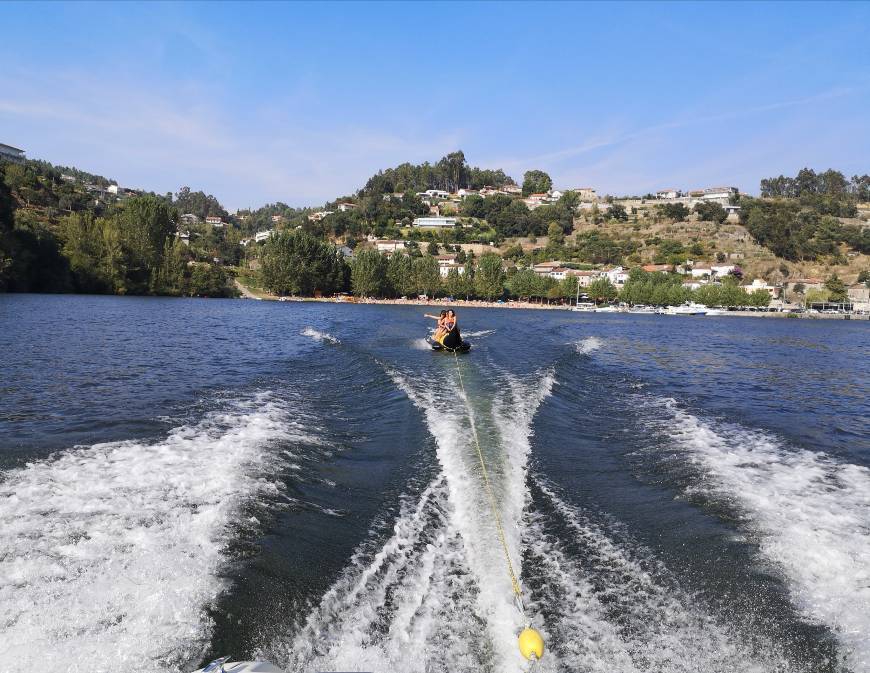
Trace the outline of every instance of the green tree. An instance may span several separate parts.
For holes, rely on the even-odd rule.
[[[185,292],[185,270],[186,266],[185,257],[186,253],[184,244],[178,239],[174,240],[166,239],[161,265],[158,271],[156,286],[156,293],[161,295],[180,296]],[[224,296],[210,294],[207,296]],[[213,278],[216,274],[210,274]]]
[[[334,245],[319,240],[313,236],[300,230],[277,232],[268,238],[260,253],[261,269],[261,279],[264,287],[280,295],[297,294],[310,296],[317,291],[331,293],[344,289],[346,276],[346,264]],[[364,251],[357,254],[357,260],[362,255]],[[383,272],[378,279],[383,279]]]
[[[77,291],[88,293],[100,293],[113,290],[101,273],[101,262],[103,255],[103,238],[101,225],[91,213],[74,213],[65,218],[61,224],[65,240],[62,251],[68,260]]]
[[[460,297],[468,294],[468,288],[463,274],[459,272],[459,269],[454,267],[449,270],[444,282],[445,291],[449,297]]]
[[[546,172],[539,170],[529,170],[524,175],[522,189],[523,196],[527,196],[533,193],[541,193],[548,192],[552,187],[552,180]]]
[[[591,282],[586,291],[587,295],[596,303],[603,302],[608,302],[614,300],[618,295],[617,289],[608,278],[602,277]]]
[[[375,250],[368,249],[358,252],[354,259],[351,268],[351,285],[355,295],[365,297],[382,295],[386,273],[386,263],[384,257]]]
[[[135,293],[153,292],[157,269],[160,265],[166,239],[174,235],[176,229],[175,212],[162,198],[151,195],[145,195],[132,198],[126,202],[122,210],[116,217],[126,255],[126,283],[129,289]]]
[[[748,305],[759,308],[766,307],[770,304],[771,298],[769,292],[763,289],[757,289],[748,294]]]
[[[475,287],[478,294],[489,301],[492,301],[503,294],[505,277],[501,257],[494,253],[487,252],[482,255],[478,262],[475,278]]]
[[[686,220],[690,212],[688,208],[683,203],[667,203],[656,206],[657,210],[664,218],[672,220],[675,222],[681,222]]]
[[[808,308],[813,304],[829,302],[830,296],[830,292],[826,289],[812,289],[807,291],[805,297],[805,304]]]
[[[508,278],[507,283],[507,288],[511,295],[520,298],[528,298],[534,295],[537,288],[538,277],[536,273],[530,269],[521,269]]]
[[[727,213],[723,206],[716,202],[712,201],[700,201],[694,206],[694,211],[700,220],[709,222],[722,223],[727,219]]]
[[[825,281],[825,287],[828,291],[829,295],[829,301],[833,303],[842,303],[847,301],[848,297],[848,292],[845,284],[835,273]]]
[[[552,222],[548,225],[547,234],[550,245],[561,246],[564,244],[564,233],[561,226],[556,222]]]
[[[424,294],[429,297],[434,297],[437,293],[441,286],[441,279],[440,272],[437,261],[432,255],[426,255],[422,257],[414,259],[412,265],[412,272],[417,293]]]
[[[403,296],[409,296],[414,294],[416,289],[412,272],[412,259],[401,251],[397,251],[392,254],[387,263],[387,279],[393,295],[398,297]]]
[[[621,221],[628,221],[628,214],[624,205],[617,203],[613,203],[610,207],[607,213],[608,217],[612,220]]]
[[[430,241],[427,246],[427,251],[428,255],[432,256],[436,256],[440,253],[439,246],[435,241]]]
[[[703,304],[708,307],[721,306],[722,304],[721,286],[713,283],[699,287],[694,293],[694,300],[699,303]]]

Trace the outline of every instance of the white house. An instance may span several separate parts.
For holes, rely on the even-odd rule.
[[[308,215],[309,221],[319,222],[329,215],[333,214],[334,211],[318,211]]]
[[[553,201],[558,201],[564,194],[564,192],[559,190],[551,190],[549,193],[550,200]]]
[[[442,190],[430,189],[423,192],[418,192],[417,195],[418,196],[425,199],[428,198],[435,198],[446,199],[450,197],[450,193],[446,191]]]
[[[691,274],[693,278],[698,278],[709,277],[713,275],[713,271],[711,267],[706,265],[694,265],[691,270]]]
[[[656,199],[675,199],[679,198],[683,196],[683,192],[681,190],[672,188],[667,188],[656,192]]]
[[[274,233],[274,230],[270,230],[262,231],[256,233],[254,238],[257,243],[265,241]]]
[[[548,262],[541,262],[532,266],[532,271],[538,275],[543,276],[549,276],[554,270],[562,267],[562,261],[550,261]]]
[[[395,252],[399,250],[404,250],[407,246],[406,241],[396,240],[379,239],[374,242],[378,252]]]
[[[411,226],[423,228],[447,228],[456,226],[458,222],[457,218],[453,217],[416,217]]]
[[[16,163],[23,163],[25,159],[25,151],[15,147],[1,143],[0,144],[0,160],[10,161]]]
[[[283,220],[283,216],[278,214],[275,214],[271,216],[271,221],[274,223],[278,223],[282,221]]]
[[[353,209],[357,208],[357,204],[348,202],[345,202],[337,204],[337,209],[341,212],[346,212]]]
[[[732,264],[719,264],[715,265],[711,265],[710,270],[712,271],[712,275],[715,275],[719,277],[723,277],[733,272],[736,268],[736,266]]]
[[[742,286],[745,292],[750,293],[760,289],[766,291],[773,298],[777,298],[780,291],[779,287],[768,285],[765,280],[757,278],[752,281],[751,284]]]
[[[457,196],[462,199],[464,199],[470,196],[479,194],[479,191],[471,189],[462,188],[457,191]]]
[[[600,276],[600,272],[588,270],[568,270],[567,276],[577,278],[578,284],[581,287],[587,287]]]
[[[189,245],[190,240],[190,236],[189,232],[183,232],[179,231],[174,235],[185,245]]]
[[[221,228],[226,226],[221,217],[209,216],[205,218],[206,223],[214,227]]]
[[[507,195],[516,195],[522,193],[522,189],[520,186],[513,184],[508,184],[510,185],[505,185],[498,190],[498,191]]]
[[[464,274],[465,269],[463,265],[454,263],[450,264],[444,265],[439,264],[439,273],[442,278],[446,278],[449,274],[452,269],[456,269],[459,275]]]
[[[729,203],[731,197],[739,194],[739,189],[735,187],[713,187],[704,189],[700,198],[703,200],[719,202],[723,206]]]
[[[617,266],[610,269],[603,270],[602,275],[606,276],[611,283],[617,286],[624,285],[629,276],[629,272],[621,266]]]
[[[201,221],[197,215],[191,213],[187,213],[180,216],[180,221],[185,224],[197,224]]]

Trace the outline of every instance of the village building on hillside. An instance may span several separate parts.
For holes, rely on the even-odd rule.
[[[681,190],[673,188],[668,188],[656,192],[656,199],[670,200],[680,198],[684,196],[684,194]]]
[[[764,279],[755,278],[750,284],[741,286],[746,293],[751,293],[757,290],[763,290],[767,292],[773,300],[779,297],[781,291],[781,287],[769,285]]]
[[[581,201],[585,201],[592,202],[597,201],[598,197],[595,189],[590,187],[581,187],[570,190],[578,195]]]
[[[25,160],[25,151],[10,145],[0,143],[0,160],[16,163],[23,163]]]
[[[256,233],[254,238],[257,243],[265,241],[275,232],[274,228],[269,230],[261,231]]]
[[[446,191],[442,190],[430,189],[423,192],[418,192],[417,196],[423,199],[446,199],[450,198],[450,193]]]
[[[603,270],[602,275],[607,277],[612,284],[619,287],[625,284],[629,277],[629,272],[621,266],[617,266],[612,268]]]
[[[865,283],[857,283],[848,287],[847,292],[848,297],[853,306],[852,305],[853,310],[870,311],[870,290]]]
[[[538,275],[543,276],[549,276],[552,271],[563,266],[562,261],[550,261],[546,262],[542,262],[532,265],[532,271]]]
[[[649,273],[668,273],[672,270],[672,266],[668,264],[650,264],[642,266],[642,270]]]
[[[226,226],[221,217],[213,216],[209,216],[205,218],[205,222],[213,227],[222,228]]]
[[[349,202],[343,202],[337,204],[337,210],[341,212],[346,212],[357,208],[357,204]]]
[[[329,211],[323,210],[325,211],[318,211],[308,215],[308,220],[313,222],[317,222],[321,221],[326,217],[333,214],[335,211]]]
[[[392,253],[398,251],[404,250],[407,246],[407,242],[400,240],[379,239],[374,241],[375,247],[378,252]]]
[[[418,217],[413,220],[412,226],[420,228],[445,228],[454,227],[459,223],[456,217],[440,217],[436,216],[434,217]]]
[[[200,218],[196,215],[191,213],[187,213],[181,215],[179,219],[181,223],[188,225],[195,224],[200,224]]]

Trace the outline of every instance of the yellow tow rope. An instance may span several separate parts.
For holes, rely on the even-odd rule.
[[[525,613],[521,587],[514,569],[495,497],[486,466],[473,416],[470,412],[469,419],[485,488],[510,578],[518,610],[522,615],[525,626],[518,638],[519,646],[522,655],[533,662],[542,657],[544,652],[544,642],[540,633],[531,627]],[[453,350],[460,386],[464,400],[470,406],[470,401],[465,390],[460,366],[457,351]]]

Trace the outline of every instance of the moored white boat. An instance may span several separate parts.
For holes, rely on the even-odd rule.
[[[706,306],[692,302],[687,302],[679,306],[669,306],[665,309],[664,313],[668,315],[706,315],[708,311]]]
[[[594,312],[596,309],[596,304],[589,302],[580,302],[570,309],[573,311],[584,312]]]

